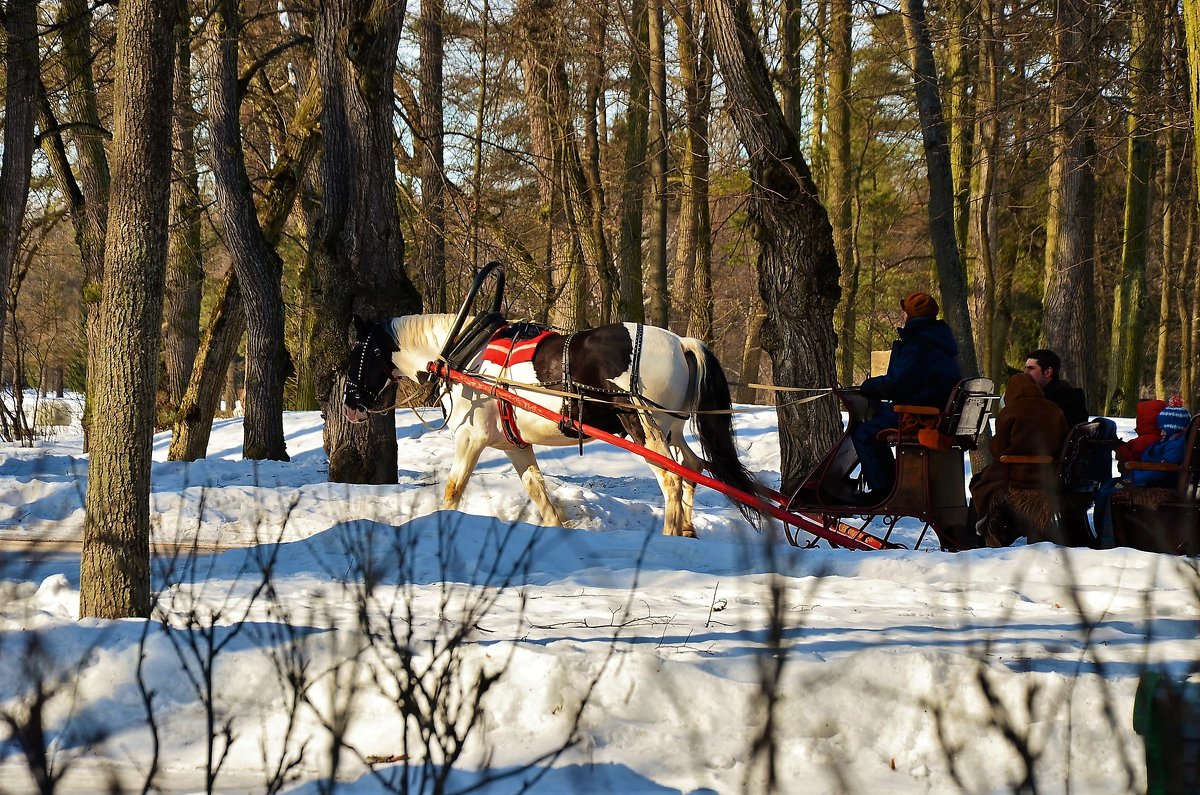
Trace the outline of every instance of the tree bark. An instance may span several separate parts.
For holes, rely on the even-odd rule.
[[[338,370],[345,362],[351,313],[378,319],[421,312],[421,298],[404,270],[405,243],[398,216],[392,127],[393,105],[392,79],[405,4],[368,3],[363,0],[333,0],[320,5],[316,28],[316,57],[323,102],[320,118],[323,145],[317,172],[323,203],[309,232],[311,306],[320,308],[320,321],[307,330],[318,394],[325,419],[324,441],[329,460],[330,482],[396,483],[397,453],[394,411],[372,415],[368,422],[355,425],[346,421],[341,407],[342,383]]]
[[[28,196],[32,167],[38,72],[38,40],[36,20],[37,0],[11,0],[6,5],[4,28],[7,39],[6,72],[6,90],[4,104],[3,162],[0,172],[0,362],[3,358],[6,322],[8,315],[8,285],[17,254]]]
[[[929,188],[928,213],[931,239],[938,276],[944,316],[960,344],[959,360],[962,371],[967,376],[978,374],[979,370],[967,301],[967,289],[965,269],[960,259],[954,228],[952,172],[947,134],[923,0],[903,0],[903,21],[906,38],[911,54],[917,104],[927,165]]]
[[[170,460],[195,460],[206,455],[212,421],[221,399],[224,381],[245,328],[244,302],[235,270],[231,267],[217,291],[207,326],[201,338],[196,360],[173,427],[172,442],[168,456]],[[290,120],[288,137],[278,155],[260,202],[258,214],[262,221],[263,233],[270,247],[276,246],[295,201],[305,172],[315,153],[319,140],[317,119],[320,103],[320,92],[313,72]]]
[[[179,9],[177,3],[152,0],[123,0],[118,11],[114,136],[116,192],[110,209],[103,295],[96,325],[98,349],[104,352],[92,382],[94,389],[93,445],[90,457],[80,581],[80,615],[108,618],[150,615],[149,529],[149,499],[154,406],[165,271],[171,171],[171,130],[174,29]]]
[[[555,0],[528,0],[518,8],[524,48],[522,66],[534,154],[539,163],[539,185],[542,204],[549,222],[546,243],[546,269],[553,288],[547,309],[551,324],[568,329],[580,328],[586,321],[586,267],[589,256],[594,263],[598,257],[599,242],[592,238],[592,228],[587,219],[590,209],[583,198],[586,184],[573,120],[570,116],[571,96],[567,76],[561,27],[557,21],[562,11]]]
[[[794,133],[789,127],[771,88],[770,76],[744,0],[707,0],[705,6],[712,29],[714,48],[726,88],[729,109],[749,159],[752,188],[747,210],[749,232],[759,244],[758,285],[767,313],[763,328],[763,347],[771,357],[775,382],[781,386],[822,387],[830,385],[835,377],[836,342],[832,321],[839,297],[839,277],[831,226]],[[793,490],[840,434],[841,422],[831,399],[798,405],[785,398],[777,400],[781,441],[781,469],[784,491]]]
[[[1175,198],[1172,188],[1176,179],[1175,140],[1174,130],[1169,129],[1163,134],[1164,148],[1162,183],[1164,187],[1162,219],[1162,252],[1159,288],[1159,305],[1154,380],[1154,396],[1160,399],[1169,398],[1167,378],[1170,357],[1169,340],[1172,327],[1171,321],[1172,295],[1179,287],[1174,281],[1177,275],[1174,257],[1174,226]],[[1186,265],[1181,269],[1186,276]]]
[[[980,4],[980,24],[976,110],[976,164],[969,213],[977,255],[975,269],[977,288],[982,294],[978,315],[978,348],[983,365],[982,372],[998,383],[1004,381],[1008,317],[1008,293],[1011,283],[1010,263],[997,255],[1002,235],[995,234],[998,199],[998,164],[1000,160],[1001,67],[999,61],[1000,12],[998,0],[983,0]]]
[[[631,37],[629,85],[629,104],[626,115],[627,134],[624,155],[624,168],[621,180],[621,210],[618,252],[618,265],[620,277],[619,314],[622,319],[634,322],[645,322],[642,245],[644,200],[647,166],[649,109],[649,26],[646,0],[632,0],[631,20],[634,27]]]
[[[975,17],[972,12],[973,5],[962,0],[953,0],[946,5],[948,23],[945,78],[950,138],[949,142],[954,194],[955,231],[961,259],[965,262],[969,236],[970,202],[970,188],[972,180],[973,134],[974,60],[972,56],[976,38],[971,27]]]
[[[682,308],[687,311],[686,334],[711,342],[714,313],[711,277],[711,219],[708,203],[709,150],[707,145],[712,76],[712,57],[710,40],[706,33],[700,33],[703,27],[696,4],[689,0],[681,0],[675,7],[679,62],[680,82],[683,90],[685,123],[680,161],[680,194],[674,264],[675,296],[687,296]]]
[[[591,12],[588,38],[589,48],[585,73],[585,115],[583,127],[583,157],[584,199],[589,212],[590,237],[595,243],[595,263],[599,294],[596,322],[602,324],[615,320],[619,283],[619,275],[613,261],[605,225],[607,214],[605,189],[601,164],[602,135],[601,128],[605,111],[601,104],[605,89],[607,30],[609,8],[607,4],[601,4]]]
[[[66,80],[68,121],[73,123],[65,138],[57,131],[46,139],[45,147],[60,189],[66,197],[84,272],[81,295],[87,341],[88,383],[84,414],[82,420],[85,451],[90,449],[93,386],[91,380],[103,351],[98,348],[94,319],[102,291],[110,184],[110,174],[92,67],[94,57],[91,32],[93,16],[90,5],[84,0],[61,0],[56,21],[61,28],[62,43],[61,58]],[[58,126],[44,89],[39,92],[43,128],[55,131]],[[73,149],[74,161],[68,161],[67,148]]]
[[[244,161],[239,113],[241,102],[237,67],[241,25],[236,0],[218,0],[209,76],[210,121],[213,153],[212,164],[217,198],[225,228],[227,246],[242,293],[247,331],[246,386],[244,417],[243,457],[248,459],[288,460],[282,422],[284,381],[294,370],[284,343],[284,322],[281,286],[282,260],[268,243],[260,226]]]
[[[201,206],[195,142],[196,115],[192,100],[192,35],[184,12],[176,45],[176,68],[174,89],[173,145],[175,150],[170,202],[171,220],[168,244],[163,331],[163,354],[166,375],[165,384],[160,385],[173,412],[177,413],[193,369],[199,347],[201,298],[204,278],[203,256],[201,238]],[[183,9],[187,0],[179,0]]]
[[[1153,130],[1146,116],[1149,106],[1160,90],[1159,79],[1161,60],[1161,20],[1165,9],[1146,3],[1132,5],[1130,55],[1131,79],[1129,93],[1130,110],[1127,117],[1128,146],[1124,228],[1122,244],[1121,277],[1113,298],[1113,337],[1110,348],[1105,412],[1124,416],[1133,416],[1140,389],[1146,320],[1144,287],[1150,232],[1150,215],[1154,197],[1155,140]]]
[[[669,324],[671,306],[668,294],[667,230],[668,208],[667,182],[669,153],[666,102],[666,53],[663,0],[649,0],[650,100],[649,156],[653,214],[651,218],[649,237],[649,277],[646,287],[648,301],[647,320],[650,324],[666,328]]]
[[[1098,370],[1094,364],[1096,332],[1094,262],[1095,214],[1095,146],[1092,127],[1092,107],[1095,89],[1087,66],[1091,49],[1092,4],[1084,0],[1061,0],[1056,23],[1052,73],[1057,77],[1050,89],[1054,130],[1054,155],[1050,178],[1050,202],[1047,223],[1046,276],[1043,305],[1045,345],[1057,351],[1064,364],[1064,376],[1093,396],[1098,393]]]
[[[859,277],[853,247],[852,187],[854,178],[851,145],[851,78],[853,67],[852,41],[853,7],[851,0],[828,0],[831,20],[828,49],[828,105],[826,111],[828,126],[826,138],[828,158],[828,167],[825,188],[834,238],[835,249],[841,273],[841,297],[839,335],[839,381],[845,384],[854,382],[855,344],[857,320],[855,303]]]
[[[448,312],[446,285],[447,281],[445,262],[446,251],[443,83],[443,26],[444,0],[424,0],[421,4],[420,33],[420,172],[423,219],[419,263],[417,267],[425,305],[432,312]]]

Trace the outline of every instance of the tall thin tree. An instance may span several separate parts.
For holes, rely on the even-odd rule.
[[[11,0],[5,6],[4,29],[8,40],[5,64],[7,81],[4,105],[3,163],[0,167],[0,355],[4,350],[9,278],[16,258],[28,196],[34,149],[35,100],[39,67],[38,63],[37,0]]]
[[[1161,39],[1164,8],[1153,2],[1131,3],[1129,81],[1129,111],[1127,117],[1128,154],[1120,278],[1113,297],[1113,317],[1105,411],[1131,417],[1139,397],[1145,347],[1143,338],[1146,322],[1144,281],[1146,276],[1156,151],[1155,134],[1147,116],[1148,106],[1160,92]]]

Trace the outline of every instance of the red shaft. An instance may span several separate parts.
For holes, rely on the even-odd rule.
[[[804,515],[790,513],[758,497],[688,468],[669,458],[623,438],[557,413],[497,385],[451,369],[443,364],[431,362],[427,368],[435,374],[463,384],[526,411],[532,412],[552,421],[569,423],[577,432],[605,441],[634,453],[655,465],[679,475],[689,481],[710,487],[733,499],[838,546],[851,549],[884,549],[896,547],[865,531],[859,530],[852,534],[827,527],[820,521]]]

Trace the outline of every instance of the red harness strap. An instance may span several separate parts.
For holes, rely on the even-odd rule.
[[[551,336],[557,336],[558,332],[528,323],[506,325],[495,332],[485,348],[482,359],[506,369],[514,365],[532,361],[535,352],[539,344]],[[521,449],[530,446],[522,438],[515,420],[513,405],[507,401],[497,398],[497,404],[502,432],[507,440]]]

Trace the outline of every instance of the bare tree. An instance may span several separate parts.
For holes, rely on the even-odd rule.
[[[627,130],[624,154],[624,167],[621,180],[621,207],[618,252],[618,266],[620,277],[619,314],[622,319],[637,322],[645,321],[645,309],[643,303],[643,258],[642,247],[645,183],[647,168],[649,110],[649,20],[646,0],[632,0],[629,69],[629,103],[626,115]]]
[[[1110,346],[1105,411],[1132,417],[1140,392],[1146,320],[1144,285],[1147,269],[1156,149],[1155,134],[1145,112],[1160,90],[1162,19],[1166,8],[1154,3],[1144,2],[1131,5],[1129,108],[1127,117],[1128,153],[1120,279],[1113,298],[1113,336]]]
[[[4,28],[8,41],[5,65],[7,82],[4,104],[3,162],[0,168],[0,360],[4,349],[4,330],[7,318],[7,288],[17,254],[28,196],[34,148],[35,99],[38,74],[38,41],[36,21],[37,0],[13,0],[5,5]]]
[[[202,212],[197,162],[195,129],[198,115],[193,108],[192,83],[192,35],[186,11],[187,0],[177,0],[181,3],[183,23],[179,27],[176,49],[175,104],[173,127],[173,177],[171,189],[171,224],[169,238],[163,330],[163,354],[166,378],[160,388],[172,409],[177,410],[183,399],[199,348],[201,297],[204,275],[201,229]]]
[[[979,373],[966,297],[966,272],[959,255],[954,226],[952,169],[946,127],[929,33],[925,18],[924,0],[904,0],[902,17],[913,70],[917,107],[925,153],[929,191],[928,213],[930,234],[938,276],[944,314],[960,345],[959,359],[964,374]]]
[[[1054,154],[1050,175],[1050,198],[1047,222],[1046,271],[1043,303],[1045,343],[1060,354],[1071,381],[1094,395],[1098,382],[1093,360],[1095,349],[1094,269],[1095,205],[1095,144],[1092,117],[1095,88],[1089,80],[1088,61],[1092,37],[1094,5],[1086,0],[1061,0],[1054,28],[1053,62],[1055,79],[1051,86],[1051,111],[1054,128]]]

